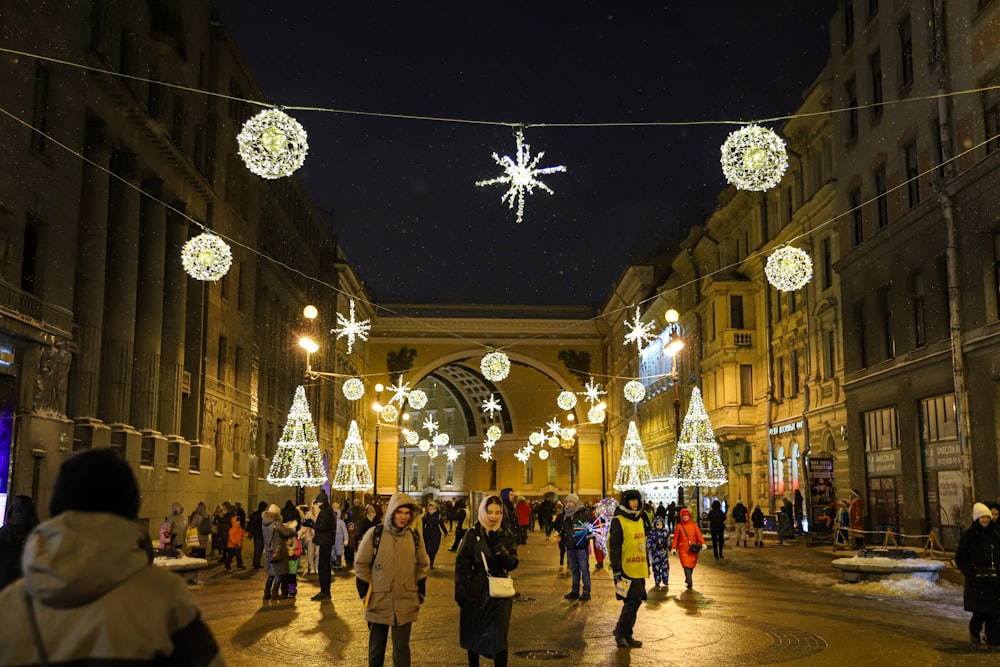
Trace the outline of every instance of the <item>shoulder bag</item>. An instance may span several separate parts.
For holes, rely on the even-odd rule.
[[[515,590],[512,577],[499,577],[490,574],[484,552],[480,551],[480,553],[488,580],[489,590],[489,596],[492,598],[512,598],[515,594]]]
[[[278,531],[276,527],[272,533],[272,534],[268,550],[268,562],[273,563],[279,563],[287,560],[289,554],[284,539],[276,545],[274,538]]]
[[[702,544],[696,544],[691,541],[689,536],[686,530],[682,526],[682,531],[685,535],[689,544],[689,551],[696,554],[700,552],[702,548]]]

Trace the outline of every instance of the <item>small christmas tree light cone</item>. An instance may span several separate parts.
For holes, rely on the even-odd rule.
[[[266,480],[272,485],[298,487],[319,486],[327,482],[327,476],[304,388],[298,385],[286,423]]]
[[[651,481],[651,471],[635,421],[630,421],[619,466],[616,473],[616,478],[612,488],[621,491],[633,489],[640,490]]]
[[[344,444],[344,449],[338,463],[333,482],[331,485],[333,489],[349,491],[361,491],[373,489],[373,479],[364,450],[357,422],[352,420],[349,428],[349,432]]]
[[[671,475],[681,487],[694,487],[700,491],[701,486],[716,487],[728,482],[726,470],[722,463],[717,442],[699,390],[696,386],[692,393],[688,411],[684,418]]]

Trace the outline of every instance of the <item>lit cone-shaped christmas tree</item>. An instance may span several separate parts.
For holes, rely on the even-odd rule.
[[[276,486],[286,486],[301,487],[323,485],[327,480],[326,472],[323,462],[316,433],[303,387],[298,385],[288,417],[267,477],[268,482]]]
[[[613,488],[620,491],[629,490],[640,490],[651,481],[651,472],[635,421],[630,421],[622,453]]]
[[[372,476],[363,447],[363,443],[356,421],[352,420],[341,457],[337,467],[332,485],[333,489],[349,491],[360,491],[372,489],[373,483]]]
[[[677,479],[677,483],[682,487],[702,486],[715,487],[727,482],[727,474],[720,457],[719,450],[711,424],[703,403],[700,391],[697,387],[693,390],[687,414],[684,419],[671,476]]]

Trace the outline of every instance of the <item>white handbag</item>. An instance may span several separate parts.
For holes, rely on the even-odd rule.
[[[489,596],[492,598],[510,598],[514,597],[516,593],[514,588],[513,579],[509,577],[500,577],[491,575],[484,555],[481,550],[480,553],[488,579],[489,587]]]

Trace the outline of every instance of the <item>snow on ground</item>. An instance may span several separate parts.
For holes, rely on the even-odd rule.
[[[887,557],[863,557],[856,556],[849,558],[841,558],[833,561],[834,566],[839,566],[844,569],[866,572],[882,572],[917,571],[931,569],[943,569],[947,566],[943,562],[919,558],[905,558],[899,559]]]
[[[851,595],[871,595],[897,597],[948,602],[961,604],[963,587],[945,580],[940,580],[935,572],[917,572],[915,573],[901,573],[888,575],[877,581],[866,581],[854,583],[837,583],[832,586],[835,591]]]

